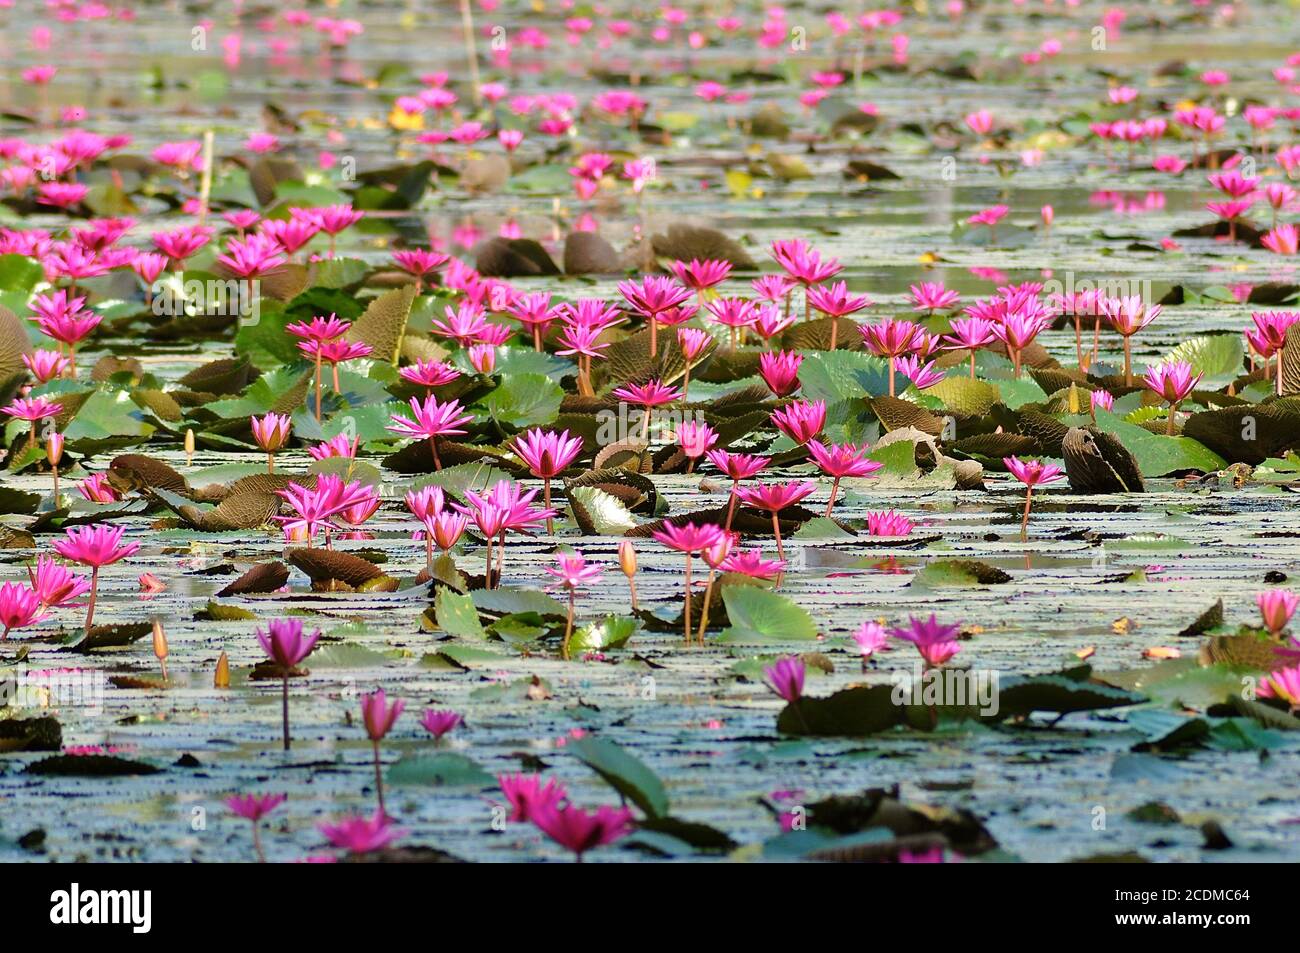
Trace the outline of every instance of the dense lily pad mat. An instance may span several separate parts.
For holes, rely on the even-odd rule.
[[[286,793],[261,837],[270,860],[296,860],[323,850],[318,824],[370,812],[377,778],[357,699],[379,687],[408,704],[381,746],[386,803],[404,843],[469,860],[559,859],[565,854],[533,826],[504,822],[498,777],[520,771],[563,781],[575,805],[627,805],[638,823],[592,859],[891,860],[936,849],[985,862],[1138,855],[1155,861],[1296,860],[1300,719],[1254,691],[1287,641],[1257,629],[1256,593],[1290,587],[1300,561],[1300,383],[1259,367],[1241,343],[1252,311],[1288,308],[1299,292],[1290,254],[1275,254],[1258,236],[1273,223],[1261,200],[1230,240],[1205,204],[1221,197],[1198,168],[1159,172],[1145,152],[1198,156],[1273,185],[1288,180],[1276,151],[1294,138],[1294,116],[1252,135],[1242,109],[1289,101],[1269,7],[1131,6],[1122,23],[1093,5],[1045,7],[1009,32],[1014,7],[947,13],[907,4],[902,19],[847,10],[843,36],[823,15],[739,5],[742,30],[693,12],[474,4],[485,83],[477,92],[466,77],[458,12],[451,5],[350,4],[309,26],[281,13],[263,30],[250,14],[226,24],[149,5],[99,30],[93,20],[56,23],[55,50],[23,44],[29,24],[0,9],[0,31],[15,38],[0,133],[7,170],[44,156],[8,144],[62,141],[102,150],[61,172],[65,206],[33,201],[44,178],[0,188],[0,228],[112,231],[134,221],[107,245],[152,249],[152,234],[196,224],[200,196],[220,229],[150,291],[182,304],[176,313],[149,304],[125,259],[101,274],[72,277],[41,242],[0,256],[0,400],[43,397],[59,404],[62,493],[53,495],[44,447],[27,448],[28,422],[4,417],[0,582],[20,583],[69,528],[113,524],[141,545],[99,573],[95,628],[82,632],[82,603],[21,627],[0,643],[0,859],[230,861],[252,857],[247,823],[224,800],[234,793]],[[617,282],[680,259],[728,259],[736,271],[713,290],[686,296],[724,311],[761,273],[778,274],[771,242],[799,237],[873,303],[835,322],[778,298],[794,319],[770,348],[803,354],[797,392],[779,394],[755,332],[734,349],[728,328],[696,315],[710,354],[690,367],[687,408],[725,447],[771,459],[760,483],[815,480],[814,492],[772,514],[753,504],[736,508],[742,546],[787,563],[778,580],[719,572],[702,645],[684,645],[683,557],[654,540],[668,527],[727,519],[729,479],[701,460],[687,466],[669,426],[641,441],[618,386],[686,386],[687,359],[670,324],[652,358],[644,317],[626,309]],[[1135,384],[1125,384],[1121,340],[1108,324],[1086,374],[1075,366],[1093,328],[1064,316],[1043,328],[1019,365],[1004,347],[933,354],[938,383],[920,387],[867,350],[858,326],[914,318],[937,336],[951,333],[955,307],[917,305],[909,287],[940,281],[970,306],[1002,287],[1035,282],[1043,298],[1085,281],[1118,281],[1164,311],[1131,340]],[[403,498],[422,487],[465,506],[503,479],[542,489],[511,444],[529,427],[568,431],[582,446],[550,484],[556,523],[509,536],[500,579],[480,531],[430,560]],[[917,654],[895,638],[864,665],[851,634],[874,620],[901,625],[910,615],[960,625],[960,652],[947,667],[999,680],[998,709],[894,697]],[[272,520],[288,516],[249,417],[284,414],[293,435],[274,457],[275,474],[375,486],[380,506],[328,547],[285,539]],[[289,229],[295,210],[342,205],[366,214],[334,235],[318,232],[236,314],[195,297],[239,295],[218,258],[245,230],[221,217],[243,211]],[[615,302],[626,317],[586,378],[551,328],[540,353],[500,296]],[[1141,472],[1144,492],[1124,492],[1071,475],[1037,490],[1023,542],[1024,489],[1004,457],[1070,463],[1064,435],[1090,428],[1113,438]],[[55,340],[30,321],[35,296],[75,286],[102,321],[78,347],[76,373],[39,383],[21,355]],[[834,484],[791,435],[771,421],[800,400],[825,402],[825,442],[867,444],[875,474]],[[272,619],[299,618],[322,641],[288,678],[294,748],[282,752],[280,680],[254,632]],[[324,372],[317,414],[315,369],[285,328],[324,314],[352,323],[345,340],[370,350]],[[389,428],[430,390],[465,410],[464,433],[407,441]],[[1146,366],[1176,359],[1199,375],[1169,433],[1167,403],[1139,384]],[[578,548],[602,572],[577,597],[568,660],[561,649],[568,593],[555,585],[556,555]],[[509,341],[474,353],[447,324],[468,298],[485,300]],[[1170,109],[1168,134],[1133,150],[1093,128]],[[785,703],[762,683],[777,660],[799,658],[804,698]],[[212,181],[157,147],[213,137]],[[392,255],[432,245],[457,259],[412,278]],[[1229,118],[1209,142],[1173,116],[1193,104]],[[465,721],[438,742],[417,724],[423,710],[456,711]],[[698,627],[709,568],[697,552],[687,610]],[[446,360],[454,379],[427,388],[400,375]],[[357,458],[311,459],[317,443],[355,440]],[[817,19],[810,48],[788,49],[796,18]],[[20,71],[58,59],[48,86]],[[99,476],[111,490],[89,500],[76,488]],[[488,44],[496,25],[510,38],[509,58]],[[995,229],[968,220],[1008,207]],[[1114,406],[1091,408],[1090,392],[1113,392]]]

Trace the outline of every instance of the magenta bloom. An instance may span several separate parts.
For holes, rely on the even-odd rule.
[[[1284,630],[1300,604],[1300,598],[1288,590],[1274,589],[1257,593],[1256,600],[1265,627],[1274,635],[1278,635]]]
[[[670,548],[682,553],[689,554],[710,548],[716,544],[723,534],[723,530],[714,524],[705,524],[698,526],[692,522],[679,526],[666,522],[662,529],[656,530],[652,534],[655,539]]]
[[[1260,680],[1258,688],[1261,697],[1278,699],[1287,702],[1292,712],[1300,708],[1300,664],[1275,670],[1267,674]]]
[[[308,636],[304,636],[302,622],[298,617],[279,620],[273,620],[268,625],[268,632],[258,628],[255,633],[261,646],[270,660],[282,671],[286,674],[300,663],[310,654],[321,634],[318,630]]]
[[[784,657],[764,669],[765,682],[772,691],[788,703],[795,703],[802,697],[805,678],[805,664],[796,657]]]
[[[561,553],[556,555],[556,567],[545,567],[545,572],[557,580],[559,587],[577,590],[602,574],[603,570],[600,566],[588,564],[586,558],[580,553]]]
[[[825,423],[826,405],[824,400],[810,401],[796,401],[771,413],[771,419],[774,426],[798,445],[805,445],[820,433]]]
[[[851,636],[857,647],[864,661],[877,652],[887,649],[888,636],[883,626],[877,622],[873,620],[863,622],[854,632]]]
[[[960,301],[960,296],[958,292],[946,289],[942,282],[923,282],[909,287],[914,306],[913,310],[932,313],[941,310],[947,310],[956,306]]]
[[[249,280],[276,272],[287,261],[280,252],[280,245],[270,236],[255,234],[243,240],[233,239],[229,242],[226,254],[217,256],[216,261],[237,277]]]
[[[32,353],[23,355],[21,359],[39,385],[61,376],[71,367],[71,361],[58,351],[39,349]]]
[[[367,733],[371,741],[376,743],[383,739],[390,730],[404,709],[405,701],[398,699],[389,704],[384,689],[378,688],[374,692],[360,696],[360,704]]]
[[[620,282],[618,288],[632,310],[642,315],[648,321],[651,333],[650,355],[653,359],[657,354],[658,316],[688,302],[692,296],[690,289],[683,287],[671,278],[660,276],[644,276],[639,282],[631,280]]]
[[[833,485],[825,516],[831,515],[840,480],[845,476],[866,477],[882,468],[883,464],[866,458],[871,449],[866,445],[855,445],[850,443],[825,445],[813,439],[806,445],[809,453],[822,471],[833,478]]]
[[[904,515],[894,510],[876,511],[866,513],[866,519],[868,534],[874,537],[902,537],[910,535],[914,527],[914,522]]]
[[[139,548],[140,544],[136,542],[123,543],[122,539],[125,529],[105,525],[76,526],[66,530],[66,538],[52,542],[53,548],[65,558],[97,569],[133,555]]]
[[[573,805],[559,806],[553,801],[532,806],[530,819],[541,831],[561,846],[573,852],[578,861],[591,849],[617,841],[630,832],[633,816],[628,809],[603,806],[592,813]]]
[[[256,417],[250,417],[250,424],[255,440],[262,449],[267,452],[268,456],[283,447],[288,438],[292,426],[290,418],[286,415],[269,413],[260,418]]]
[[[344,849],[353,854],[367,853],[382,850],[405,832],[392,826],[383,812],[379,810],[369,818],[361,817],[349,817],[332,824],[322,823],[317,826],[333,847]]]
[[[450,259],[449,255],[425,249],[410,249],[392,252],[392,257],[399,268],[422,281],[427,276],[446,264]]]
[[[793,280],[807,288],[825,281],[839,273],[843,267],[839,261],[834,259],[823,261],[819,252],[800,239],[774,241],[770,248],[771,255]]]
[[[871,352],[890,361],[890,396],[895,394],[894,370],[892,359],[907,353],[914,348],[917,335],[922,332],[921,328],[913,322],[891,318],[887,318],[876,324],[859,326],[865,344]]]
[[[1172,436],[1178,406],[1195,388],[1202,378],[1203,374],[1193,374],[1192,364],[1184,361],[1173,361],[1148,368],[1144,377],[1144,384],[1168,403],[1170,407],[1166,433]]]
[[[36,592],[24,585],[12,582],[7,582],[0,586],[0,626],[4,627],[0,635],[0,639],[5,639],[11,630],[32,625],[49,617],[41,612],[41,600]]]
[[[463,716],[458,713],[448,710],[427,709],[422,716],[420,723],[435,739],[440,739],[463,723]]]
[[[35,568],[29,567],[28,572],[30,584],[37,596],[41,606],[49,609],[68,607],[78,598],[90,590],[90,581],[84,577],[72,573],[62,564],[51,557],[43,555],[38,557]]]
[[[399,371],[399,376],[408,382],[431,389],[452,382],[461,376],[461,372],[451,364],[445,362],[431,361],[418,361],[417,363],[403,367]]]
[[[754,550],[734,550],[719,565],[719,570],[728,573],[735,573],[756,579],[769,581],[779,578],[786,566],[785,561],[764,559],[760,551]]]
[[[1065,474],[1061,467],[1051,464],[1046,464],[1036,460],[1021,461],[1015,456],[1003,458],[1003,463],[1018,480],[1031,488],[1037,486],[1057,481]]]
[[[1057,481],[1064,476],[1064,470],[1053,464],[1045,464],[1040,461],[1022,461],[1013,456],[1002,460],[1008,469],[1018,480],[1027,486],[1024,511],[1022,519],[1022,540],[1027,539],[1027,529],[1032,499],[1033,489],[1037,486]]]
[[[787,397],[799,388],[798,372],[804,357],[797,352],[791,351],[770,352],[766,351],[760,355],[759,364],[760,375],[774,395],[779,398]]]
[[[498,782],[512,809],[509,820],[513,822],[531,821],[534,813],[540,809],[554,809],[567,797],[567,791],[562,782],[552,779],[543,783],[540,775],[519,773],[514,775],[498,775]]]
[[[910,616],[907,627],[897,627],[889,630],[889,636],[913,643],[928,668],[941,666],[961,650],[956,638],[960,631],[960,625],[946,625],[938,623],[933,612],[929,619],[924,621],[915,616]]]
[[[297,322],[286,326],[285,330],[292,335],[301,339],[321,343],[333,340],[342,336],[351,328],[351,323],[340,319],[333,313],[328,316],[314,316],[310,322]]]
[[[612,396],[643,408],[642,418],[641,439],[644,440],[648,437],[651,409],[660,406],[680,400],[684,395],[677,388],[664,384],[657,378],[642,384],[629,384],[611,391]]]
[[[287,799],[287,794],[267,794],[263,795],[249,794],[247,795],[235,795],[226,799],[225,803],[232,812],[256,824],[259,821]]]
[[[904,376],[919,390],[924,390],[938,383],[944,379],[944,373],[936,368],[933,362],[922,364],[920,358],[914,355],[894,358],[892,363],[893,369]]]
[[[712,287],[726,280],[731,273],[733,267],[731,262],[726,260],[705,260],[693,259],[689,262],[675,261],[669,266],[673,273],[684,286],[699,291]]]
[[[474,418],[470,414],[464,413],[458,400],[453,399],[440,404],[434,396],[429,396],[422,405],[415,397],[410,399],[412,418],[400,415],[390,415],[391,425],[386,429],[405,436],[418,439],[429,439],[436,468],[442,469],[437,453],[436,438],[461,434],[468,432],[460,427]]]
[[[688,421],[678,426],[677,431],[677,441],[683,452],[690,460],[687,472],[692,472],[696,460],[700,457],[717,442],[718,436],[716,432],[706,424]]]
[[[751,506],[768,511],[774,515],[781,510],[798,503],[816,490],[816,484],[808,481],[773,484],[761,484],[751,487],[744,487],[737,491],[741,501]]]
[[[581,438],[570,436],[569,431],[565,430],[559,433],[533,428],[518,435],[513,442],[512,447],[516,454],[529,468],[533,475],[542,478],[552,478],[560,474],[580,455],[583,445]]]

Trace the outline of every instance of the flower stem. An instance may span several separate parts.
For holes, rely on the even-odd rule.
[[[1027,528],[1031,505],[1032,497],[1032,486],[1027,486],[1027,489],[1021,527],[1021,538],[1023,542],[1027,541]]]
[[[382,818],[387,816],[385,807],[383,781],[382,776],[382,767],[380,755],[380,744],[378,740],[372,740],[373,749],[375,776],[379,814]]]
[[[91,588],[85,624],[85,632],[88,636],[92,627],[97,598],[98,565],[92,568]]]
[[[704,644],[704,634],[707,628],[711,599],[716,577],[716,570],[711,568],[706,585],[703,602],[700,621],[697,634],[697,640],[702,647]]]
[[[566,624],[566,628],[562,646],[562,656],[565,661],[569,660],[570,656],[570,643],[574,625],[575,603],[575,588],[569,585],[568,590],[568,600]]]
[[[837,475],[834,478],[830,497],[825,515],[828,519],[832,515],[832,511],[840,482],[841,477]]]
[[[688,551],[685,558],[685,580],[684,611],[684,635],[686,643],[690,644],[692,631],[691,624],[691,579],[692,557]]]
[[[287,752],[291,747],[291,740],[289,718],[288,670],[286,669],[282,677],[282,722],[283,750]]]

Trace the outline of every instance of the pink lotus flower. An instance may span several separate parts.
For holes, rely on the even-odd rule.
[[[43,384],[55,378],[62,377],[71,365],[70,359],[57,351],[38,349],[31,353],[22,355],[23,362],[38,384]]]
[[[697,552],[710,549],[717,545],[724,535],[724,531],[715,524],[698,525],[690,521],[680,526],[665,522],[660,529],[653,531],[652,535],[657,541],[685,555],[683,615],[684,621],[684,637],[689,645],[692,637],[690,600],[691,596],[691,575],[692,555]]]
[[[1261,242],[1264,246],[1275,254],[1291,256],[1296,255],[1300,244],[1300,233],[1294,225],[1284,224],[1275,227],[1261,236]]]
[[[411,398],[412,417],[389,415],[392,424],[386,429],[412,439],[429,439],[436,470],[441,468],[436,442],[438,437],[462,435],[468,432],[460,427],[474,418],[470,415],[462,413],[462,408],[458,400],[453,399],[440,404],[434,396],[429,396],[422,405],[416,398]]]
[[[287,799],[287,794],[276,794],[258,795],[250,794],[232,796],[226,799],[225,803],[232,812],[250,821],[257,822],[272,811]]]
[[[910,535],[915,525],[913,521],[904,515],[892,510],[867,512],[865,516],[867,527],[868,535],[875,537],[904,537]]]
[[[732,272],[732,262],[725,260],[706,260],[692,259],[689,263],[681,261],[673,261],[669,268],[680,282],[688,288],[701,292],[726,280]]]
[[[392,728],[404,709],[405,701],[398,699],[389,704],[384,690],[380,688],[359,698],[364,724],[373,749],[376,787],[378,806],[377,815],[384,816],[385,812],[380,743]]]
[[[767,581],[778,579],[787,565],[783,560],[766,560],[758,550],[735,550],[722,561],[718,568],[724,573],[734,573],[756,579]]]
[[[1182,361],[1172,361],[1148,368],[1144,378],[1145,386],[1170,404],[1166,434],[1173,435],[1178,405],[1193,391],[1202,378],[1203,374],[1193,374],[1193,369],[1190,363]]]
[[[1285,629],[1300,604],[1300,597],[1287,590],[1273,589],[1257,593],[1256,600],[1264,625],[1274,637],[1280,635]]]
[[[986,109],[981,109],[968,114],[964,118],[965,124],[975,133],[980,136],[987,136],[993,128],[994,118],[991,112]]]
[[[618,289],[631,308],[647,320],[651,332],[650,353],[651,359],[657,355],[657,342],[658,316],[687,302],[692,295],[690,290],[678,284],[671,278],[660,276],[645,276],[639,282],[628,280],[619,283]]]
[[[99,503],[111,503],[120,500],[120,495],[108,482],[105,474],[92,474],[78,484],[78,488],[82,496],[89,501]]]
[[[896,394],[895,373],[892,359],[907,353],[914,348],[918,335],[924,332],[919,326],[910,321],[887,318],[877,324],[860,326],[859,330],[868,349],[873,353],[889,361],[889,392],[892,397]]]
[[[914,304],[913,310],[927,312],[932,314],[936,311],[952,309],[960,302],[960,296],[958,292],[946,289],[942,282],[922,282],[911,286],[909,290]]]
[[[828,349],[835,350],[837,345],[838,319],[860,311],[872,304],[870,298],[864,295],[849,295],[846,281],[841,281],[833,284],[807,288],[806,293],[807,302],[811,307],[832,318],[832,331]]]
[[[611,391],[612,396],[643,408],[641,435],[642,440],[647,439],[650,420],[650,412],[652,408],[669,404],[681,399],[683,395],[680,390],[663,383],[656,377],[643,384],[628,384]]]
[[[755,455],[730,453],[724,450],[717,449],[706,452],[706,457],[711,463],[732,480],[731,493],[728,506],[728,515],[725,528],[729,532],[736,500],[736,491],[740,481],[750,478],[765,469],[770,463],[770,459]]]
[[[400,368],[398,373],[400,378],[410,383],[430,389],[446,385],[460,377],[462,372],[447,362],[431,361],[417,361],[417,363]]]
[[[1300,709],[1300,665],[1281,668],[1270,672],[1261,679],[1258,686],[1259,697],[1280,699],[1288,704],[1292,713]]]
[[[796,401],[771,413],[771,420],[774,426],[798,445],[805,445],[819,434],[824,426],[826,414],[826,405],[824,400],[810,401]]]
[[[377,811],[370,817],[349,817],[334,823],[320,823],[318,828],[333,847],[346,850],[353,854],[363,854],[382,850],[405,833],[401,830],[392,826],[383,811]]]
[[[156,232],[151,235],[151,240],[157,250],[175,262],[182,262],[204,247],[211,239],[211,230],[202,226],[180,228],[170,232]]]
[[[356,458],[358,450],[360,437],[356,436],[350,438],[343,432],[328,440],[318,443],[307,450],[313,460],[321,460],[331,458]]]
[[[678,426],[676,435],[678,444],[689,460],[687,473],[691,473],[699,457],[716,444],[718,437],[717,433],[706,424],[691,421],[687,421]]]
[[[736,489],[736,495],[740,501],[750,506],[767,511],[770,515],[779,559],[785,560],[778,517],[780,511],[801,501],[816,490],[816,484],[809,481],[800,481],[780,484],[764,484]]]
[[[38,558],[36,566],[28,569],[29,581],[42,607],[49,609],[68,607],[73,606],[73,601],[91,589],[89,580],[73,573],[51,557],[42,555]]]
[[[922,364],[920,358],[914,355],[904,357],[894,358],[892,363],[893,369],[906,378],[919,390],[924,390],[935,385],[944,379],[944,373],[936,368],[934,362],[929,362]]]
[[[802,696],[805,678],[805,665],[798,657],[784,657],[764,669],[765,683],[774,693],[789,703],[793,704],[798,702]]]
[[[762,378],[774,395],[780,398],[788,396],[799,388],[798,372],[804,356],[795,351],[763,352],[759,359],[759,373]]]
[[[304,637],[302,621],[296,618],[281,619],[269,622],[266,632],[257,628],[255,635],[267,656],[281,672],[286,674],[300,664],[312,651],[321,634],[319,630]]]
[[[862,658],[865,667],[866,660],[876,653],[887,649],[888,636],[883,626],[878,622],[873,620],[864,622],[853,632],[851,637],[856,645]]]
[[[426,709],[420,721],[420,725],[438,741],[463,723],[463,716],[458,713],[448,710]]]
[[[28,421],[30,425],[27,445],[29,449],[34,448],[36,444],[38,422],[43,419],[55,417],[62,411],[62,405],[51,401],[45,396],[38,397],[16,398],[4,407],[0,407],[0,411],[14,419]]]
[[[132,555],[138,551],[140,544],[136,542],[122,543],[124,528],[98,525],[73,527],[66,530],[66,538],[52,542],[53,548],[67,560],[91,566],[90,596],[85,624],[85,633],[90,634],[96,602],[99,569]]]
[[[806,444],[809,453],[822,471],[834,479],[826,512],[827,517],[831,516],[840,481],[844,476],[865,477],[870,475],[883,467],[881,463],[866,458],[871,449],[866,445],[855,445],[851,443],[826,445],[814,440]]]
[[[592,813],[571,804],[562,807],[552,801],[532,805],[530,819],[540,830],[557,843],[575,854],[575,859],[580,862],[584,854],[593,848],[615,842],[629,833],[633,815],[625,808],[618,809],[602,806]]]
[[[243,240],[233,239],[228,243],[226,254],[217,256],[216,261],[228,270],[230,274],[248,281],[277,272],[286,260],[280,253],[280,247],[274,239],[266,235],[254,234]]]
[[[0,640],[6,639],[11,630],[29,626],[44,620],[48,615],[41,612],[42,605],[40,598],[36,592],[24,585],[12,582],[6,582],[0,588],[0,626],[4,627],[0,635]]]
[[[840,272],[844,266],[836,259],[823,261],[819,252],[800,239],[774,241],[770,248],[771,255],[793,280],[807,289],[830,279]]]
[[[435,272],[450,260],[450,255],[428,249],[417,249],[398,250],[391,253],[394,263],[402,270],[415,277],[422,287],[423,283],[427,276]]]
[[[1100,307],[1110,323],[1123,337],[1125,360],[1124,374],[1127,386],[1132,384],[1131,361],[1131,337],[1151,323],[1163,312],[1160,305],[1146,305],[1138,295],[1116,298],[1103,298],[1100,302]]]
[[[961,651],[957,639],[961,625],[945,625],[937,622],[933,612],[927,621],[915,616],[910,616],[906,627],[897,627],[889,630],[889,636],[910,642],[916,647],[924,662],[927,669],[941,666]]]
[[[269,413],[260,418],[251,416],[250,423],[255,441],[267,453],[268,472],[273,472],[273,454],[284,446],[288,439],[292,425],[289,416]]]
[[[980,211],[967,218],[967,223],[973,225],[983,225],[989,227],[995,241],[997,224],[1011,211],[1007,205],[995,205]]]
[[[259,862],[265,863],[265,857],[260,838],[260,820],[286,800],[286,794],[276,794],[258,795],[251,794],[230,796],[225,802],[231,812],[252,822],[254,852]]]
[[[498,782],[512,810],[507,820],[514,822],[522,822],[531,821],[534,813],[542,808],[554,808],[567,797],[567,791],[562,782],[552,779],[543,783],[540,775],[519,773],[514,775],[498,775]]]
[[[1045,464],[1037,460],[1022,461],[1014,456],[1004,458],[1003,463],[1016,478],[1025,485],[1027,489],[1021,527],[1022,541],[1027,539],[1027,528],[1032,498],[1033,488],[1057,481],[1065,475],[1063,469],[1053,464]]]
[[[591,581],[599,577],[603,571],[600,567],[588,564],[582,553],[559,553],[556,558],[556,566],[544,568],[546,572],[558,581],[555,588],[565,590],[568,599],[566,628],[562,644],[562,656],[566,661],[569,657],[569,648],[574,625],[575,605],[577,591]]]

